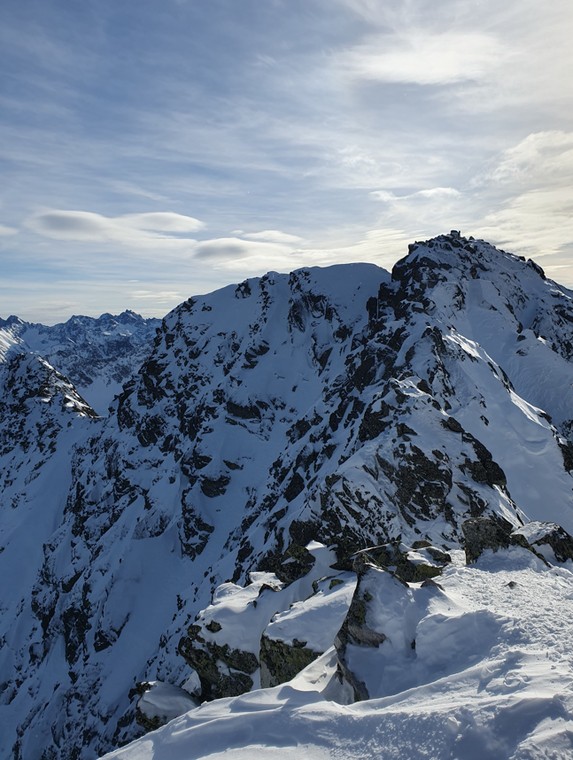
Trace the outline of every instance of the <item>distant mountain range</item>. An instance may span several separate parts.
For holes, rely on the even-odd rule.
[[[48,326],[23,321],[14,315],[0,321],[0,355],[10,346],[18,346],[21,351],[39,354],[68,378],[98,413],[105,414],[114,397],[142,362],[148,352],[156,330],[162,324],[160,319],[145,319],[131,311],[127,310],[118,315],[104,314],[97,319],[84,316],[74,316],[64,323]]]
[[[488,613],[487,583],[479,572],[482,551],[497,549],[508,559],[495,570],[534,573],[537,592],[562,605],[564,620],[573,613],[568,542],[573,526],[573,293],[546,278],[539,265],[455,232],[415,244],[390,273],[369,263],[268,274],[186,301],[159,322],[132,314],[77,317],[54,327],[27,324],[15,317],[0,321],[0,709],[0,758],[85,760],[97,757],[205,701],[234,696],[237,711],[255,709],[243,694],[264,686],[273,705],[307,710],[312,703],[278,685],[293,678],[303,692],[337,705],[363,700],[375,713],[373,699],[388,697],[495,659],[493,651],[502,639],[506,658],[517,648],[498,588]],[[460,718],[432,757],[472,758],[462,736],[472,721]],[[205,746],[181,757],[207,756],[207,723],[223,703],[215,702],[189,717]],[[530,730],[551,716],[544,702]],[[538,626],[530,647],[548,645]],[[559,659],[555,694],[566,683]],[[559,716],[567,724],[569,705],[562,699]],[[492,739],[490,757],[506,757]],[[554,743],[564,740],[559,728],[547,734]],[[439,647],[451,641],[451,663]],[[460,558],[462,546],[471,554],[467,568]],[[228,746],[242,746],[233,732]],[[472,556],[475,534],[482,543]]]

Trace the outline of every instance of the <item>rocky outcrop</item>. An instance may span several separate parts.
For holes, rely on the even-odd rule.
[[[428,541],[420,540],[409,547],[398,541],[361,550],[354,555],[354,569],[360,577],[363,567],[370,565],[384,569],[400,580],[409,583],[418,583],[440,575],[444,566],[451,561],[451,556],[443,550],[433,546]]]
[[[464,540],[464,547],[467,565],[476,562],[485,551],[490,550],[494,552],[514,546],[521,546],[529,549],[529,544],[520,533],[513,534],[515,526],[501,516],[495,515],[490,516],[470,519],[465,521],[462,525]]]
[[[519,535],[526,539],[529,544],[535,552],[542,555],[546,560],[552,564],[559,563],[565,563],[573,560],[573,537],[562,527],[554,523],[548,523],[533,521],[514,531],[514,535]]]
[[[137,684],[131,691],[129,695],[130,699],[137,698],[135,715],[137,723],[144,728],[146,732],[154,730],[197,706],[198,702],[191,694],[182,688],[158,681],[149,681]]]
[[[261,640],[260,658],[261,668],[261,688],[271,687],[289,681],[319,656],[323,652],[317,652],[308,647],[306,641],[295,639],[291,642],[270,638],[263,633]]]
[[[440,588],[432,579],[440,575],[443,568],[452,560],[448,553],[422,540],[413,548],[397,542],[364,550],[354,556],[354,568],[357,575],[357,584],[348,613],[334,640],[338,661],[338,676],[341,682],[349,686],[356,701],[368,699],[372,696],[363,677],[363,660],[377,656],[373,653],[385,644],[388,657],[412,657],[416,646],[415,638],[416,616],[414,601],[418,593]]]
[[[498,515],[467,520],[463,523],[464,545],[467,564],[473,564],[488,550],[495,552],[513,547],[521,547],[530,551],[547,564],[565,563],[573,559],[573,537],[563,528],[557,524],[533,521],[516,528],[508,521]]]

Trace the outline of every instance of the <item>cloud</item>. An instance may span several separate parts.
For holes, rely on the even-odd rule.
[[[275,243],[295,244],[304,242],[302,237],[277,230],[264,230],[259,232],[248,233],[237,230],[236,234],[240,235],[244,238],[251,240],[258,240]]]
[[[482,183],[491,181],[504,185],[520,185],[527,184],[533,187],[541,183],[554,186],[555,182],[569,186],[573,175],[573,132],[567,132],[554,130],[532,133],[516,145],[505,152],[497,165],[482,179]]]
[[[393,83],[410,83],[422,85],[442,85],[481,79],[508,59],[508,50],[491,35],[477,32],[444,32],[431,34],[418,28],[393,35],[390,39],[386,36],[380,36],[369,42],[349,50],[339,61],[349,76],[359,79]]]
[[[131,293],[132,299],[143,300],[151,300],[159,304],[168,303],[178,303],[183,301],[187,297],[177,291],[136,290]]]
[[[543,131],[529,135],[514,146],[504,151],[489,170],[476,179],[476,187],[479,192],[487,191],[496,202],[496,208],[483,216],[478,225],[479,234],[496,241],[510,250],[543,258],[551,256],[556,266],[562,262],[565,255],[571,256],[573,240],[573,196],[571,192],[571,179],[573,175],[573,133],[561,131]]]
[[[287,257],[291,252],[291,248],[285,244],[246,240],[235,237],[226,237],[202,241],[197,244],[195,258],[229,263],[234,266],[239,260],[255,259],[264,261],[281,257]]]
[[[195,240],[178,236],[195,232],[203,228],[204,224],[196,218],[169,212],[160,212],[133,214],[111,217],[87,211],[63,210],[48,210],[30,217],[25,223],[27,227],[38,234],[52,239],[79,242],[102,243],[112,243],[136,247],[188,247]]]
[[[533,188],[515,197],[511,197],[497,210],[487,214],[478,228],[478,233],[487,239],[495,241],[509,250],[540,258],[568,251],[569,263],[573,252],[573,196],[559,188]]]
[[[155,212],[151,213],[145,213],[125,215],[120,217],[116,217],[114,221],[137,230],[147,230],[159,233],[182,233],[197,232],[205,227],[204,223],[195,218],[171,212]]]
[[[7,226],[0,224],[0,236],[11,236],[17,234],[18,230],[15,228]]]
[[[436,187],[418,191],[408,194],[402,196],[396,195],[392,192],[383,190],[370,192],[370,196],[386,203],[397,203],[419,199],[425,200],[456,198],[460,196],[460,192],[454,188],[448,187]]]

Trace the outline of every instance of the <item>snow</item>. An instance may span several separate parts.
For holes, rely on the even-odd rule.
[[[126,748],[106,755],[106,760],[177,760],[301,757],[306,759],[383,760],[447,760],[535,760],[539,757],[566,760],[573,751],[573,574],[564,568],[548,568],[528,551],[518,548],[483,556],[476,565],[465,567],[462,552],[454,552],[454,564],[438,579],[442,589],[428,590],[412,583],[409,590],[421,616],[412,632],[417,640],[408,664],[403,658],[390,673],[383,645],[370,651],[368,665],[371,683],[381,683],[377,697],[348,706],[324,697],[328,687],[308,691],[302,687],[306,676],[316,687],[318,667],[324,680],[333,674],[332,653],[326,654],[288,684],[202,705]],[[388,593],[392,578],[381,572],[380,600],[386,616],[380,621],[397,641],[404,632],[404,606],[397,591]],[[409,669],[409,679],[399,672],[405,664]]]
[[[356,586],[356,579],[354,573],[342,573],[328,577],[317,584],[317,591],[309,598],[293,603],[288,610],[276,613],[263,633],[270,639],[283,641],[291,645],[295,639],[306,642],[306,647],[316,652],[324,652],[331,646],[334,636],[341,626],[346,615]]]
[[[0,758],[13,758],[15,741],[24,760],[55,754],[69,760],[73,747],[82,745],[87,760],[136,735],[129,692],[137,682],[158,681],[183,687],[196,677],[177,648],[199,613],[206,624],[215,614],[225,627],[211,638],[258,655],[262,633],[287,642],[305,640],[322,651],[338,626],[353,580],[333,569],[333,552],[311,544],[317,562],[311,575],[275,592],[263,590],[262,561],[270,556],[285,567],[284,551],[311,527],[316,540],[349,551],[401,537],[406,544],[423,537],[440,547],[458,547],[462,519],[481,510],[500,513],[513,523],[550,519],[573,531],[573,477],[566,469],[573,403],[571,296],[522,262],[475,240],[476,253],[458,256],[447,240],[424,243],[391,275],[372,265],[351,265],[270,275],[190,300],[167,316],[149,354],[149,330],[141,332],[141,353],[127,351],[123,340],[138,320],[104,317],[95,350],[114,337],[118,342],[88,384],[81,374],[94,362],[78,351],[94,323],[77,316],[55,337],[10,320],[0,329],[1,425],[0,596],[1,674]],[[425,588],[386,588],[373,623],[392,634],[377,650],[352,655],[376,698],[356,706],[332,678],[337,663],[330,649],[287,686],[205,706],[177,725],[199,738],[191,750],[169,731],[144,739],[151,753],[164,741],[185,757],[229,752],[303,756],[375,757],[511,757],[513,739],[520,759],[562,752],[569,712],[556,712],[556,693],[569,700],[570,672],[565,658],[556,660],[552,686],[543,659],[560,635],[569,647],[569,576],[543,569],[518,554],[510,556],[525,585],[496,589],[504,571],[499,557],[473,568],[445,571],[442,594]],[[33,346],[65,375],[78,371],[75,385],[95,395],[99,414],[108,411],[101,393],[118,391],[116,372],[129,382],[105,419],[88,420],[80,397],[36,358],[9,377],[18,357]],[[507,602],[525,597],[524,588],[540,599],[547,619],[529,624]],[[503,723],[527,714],[516,696],[533,706],[532,735],[517,739]],[[365,307],[382,285],[374,321]],[[521,675],[515,698],[499,686],[516,682]],[[474,584],[465,596],[455,579]],[[494,483],[483,462],[495,462]],[[534,639],[544,657],[533,658]],[[42,365],[52,381],[43,383]]]
[[[149,719],[158,719],[164,722],[172,719],[186,712],[196,706],[196,702],[184,689],[168,684],[157,681],[148,682],[146,690],[138,701],[137,706],[140,711]]]

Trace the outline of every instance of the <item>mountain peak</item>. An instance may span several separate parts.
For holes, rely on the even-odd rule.
[[[15,756],[72,758],[75,746],[94,757],[136,736],[139,721],[148,729],[169,714],[163,701],[171,694],[179,706],[276,683],[321,653],[338,638],[342,658],[352,670],[352,635],[370,642],[372,662],[392,647],[385,640],[405,642],[399,653],[409,677],[417,678],[416,658],[440,640],[439,629],[423,642],[428,599],[442,598],[438,582],[421,584],[443,570],[462,545],[466,520],[492,520],[516,535],[530,521],[557,523],[573,534],[573,306],[569,292],[541,276],[534,265],[455,231],[414,245],[390,274],[370,263],[303,268],[289,274],[271,273],[186,301],[167,315],[158,331],[140,332],[112,316],[108,324],[59,325],[51,333],[31,326],[21,336],[41,354],[50,347],[49,365],[12,359],[0,368],[14,402],[0,422],[0,472],[5,474],[4,502],[10,507],[0,512],[0,578],[19,578],[3,590],[0,665],[10,707],[0,731]],[[65,379],[75,366],[81,379],[87,368],[121,372],[126,381],[105,420],[93,417]],[[488,654],[501,628],[484,607],[481,590],[468,603],[469,614],[460,630],[451,619],[460,662],[464,635],[477,620]],[[390,666],[381,677],[384,694],[398,693],[407,683]],[[328,627],[305,631],[310,609],[323,604]],[[361,570],[350,621],[340,627],[340,605],[347,605]],[[547,548],[537,546],[523,561],[544,566]],[[395,628],[379,628],[378,593],[382,602]],[[516,537],[500,542],[513,553],[524,547]],[[420,621],[402,614],[414,599]],[[357,682],[353,694],[382,694]],[[368,571],[369,558],[382,557],[375,572]],[[454,578],[475,577],[460,568]],[[138,355],[138,365],[119,362]]]
[[[527,260],[523,256],[519,256],[498,248],[483,240],[474,238],[473,236],[465,237],[457,230],[453,230],[448,234],[442,234],[424,241],[417,241],[408,245],[408,255],[397,262],[393,270],[396,274],[396,279],[400,278],[402,270],[414,264],[421,265],[437,266],[442,268],[455,267],[461,269],[472,278],[476,278],[479,271],[484,272],[489,269],[495,272],[499,267],[505,270],[514,266],[513,272],[518,272],[521,266],[525,265],[537,273],[544,280],[545,274],[542,268],[531,259]]]

